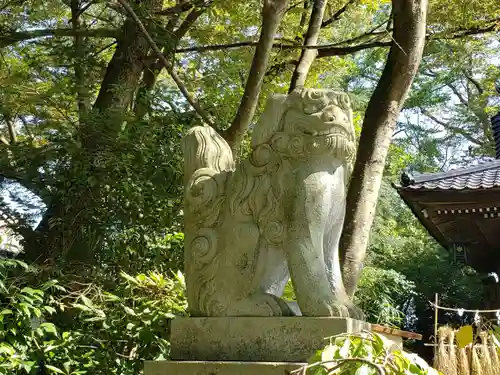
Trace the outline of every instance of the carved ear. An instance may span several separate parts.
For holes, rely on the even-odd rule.
[[[264,111],[256,124],[252,134],[252,140],[251,145],[254,150],[259,145],[267,142],[271,139],[272,135],[279,131],[281,127],[281,120],[283,113],[285,110],[285,103],[288,96],[283,94],[273,94],[267,101]]]

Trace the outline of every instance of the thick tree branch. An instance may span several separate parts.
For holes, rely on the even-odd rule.
[[[302,34],[303,28],[305,26],[307,18],[308,10],[310,6],[310,2],[309,0],[305,0],[303,6],[303,10],[299,23],[299,30]]]
[[[457,97],[463,106],[469,107],[469,103],[468,102],[458,90],[455,86],[450,83],[448,83],[445,85],[451,89],[451,90]]]
[[[176,48],[178,43],[186,34],[193,25],[197,20],[206,10],[209,5],[210,5],[211,1],[201,3],[199,7],[197,7],[189,13],[181,24],[175,32],[175,41],[176,39],[175,48]]]
[[[264,0],[262,28],[258,45],[255,52],[242,99],[236,115],[230,127],[224,131],[223,135],[226,140],[234,150],[239,149],[239,144],[253,117],[258,104],[261,89],[271,54],[275,35],[288,4],[289,0]]]
[[[144,25],[135,12],[127,2],[126,0],[116,0],[120,3],[137,25],[143,34],[150,46],[158,56],[161,61],[185,98],[188,102],[195,110],[200,117],[208,124],[213,126],[213,123],[209,115],[201,107],[197,101],[189,92],[179,77],[175,72],[171,63],[166,58],[147,30]]]
[[[480,95],[484,93],[484,89],[483,89],[478,81],[471,76],[473,75],[468,74],[466,70],[463,70],[463,73],[467,80],[474,85],[479,94]]]
[[[79,6],[76,8],[79,8],[76,13],[73,13],[73,4],[72,7],[72,17],[69,22],[69,23],[73,23],[76,18],[78,18],[87,10],[94,4],[94,0],[92,0],[84,6],[80,8]]]
[[[472,143],[473,143],[479,146],[483,146],[485,142],[483,142],[469,134],[465,130],[450,124],[438,118],[425,109],[419,106],[421,113],[446,129],[450,130],[458,134],[459,134]]]
[[[348,0],[347,3],[333,14],[332,17],[327,20],[324,20],[321,25],[321,29],[327,27],[331,24],[340,19],[342,16],[352,4],[356,2],[358,0]]]
[[[13,119],[8,116],[4,116],[4,120],[6,121],[8,129],[10,142],[8,143],[11,145],[16,144],[17,142],[17,134],[14,123]]]
[[[355,163],[348,190],[345,223],[340,245],[344,281],[347,292],[350,296],[354,294],[363,268],[370,231],[373,221],[388,150],[397,120],[421,61],[425,41],[426,19],[428,0],[392,0],[394,19],[393,42],[381,77],[369,101],[364,119]]]
[[[84,52],[84,40],[82,36],[77,33],[81,26],[80,17],[81,12],[79,0],[71,0],[71,9],[72,17],[71,22],[74,33],[74,59],[75,87],[79,117],[80,119],[84,118],[85,114],[90,107],[89,96],[86,91],[84,67],[85,65],[83,60]],[[92,2],[86,5],[86,7],[90,6]]]
[[[164,44],[162,54],[172,58],[173,52],[182,38],[183,38],[200,16],[204,13],[212,1],[203,0],[205,1],[199,2],[199,7],[190,7],[191,10],[179,27],[174,31],[175,26],[178,22],[180,14],[173,16],[167,24],[166,31],[168,34],[169,42]],[[134,109],[137,119],[142,119],[149,109],[150,105],[149,94],[153,88],[160,73],[164,65],[159,58],[145,67],[140,87],[137,93],[135,107]]]
[[[78,35],[84,37],[114,38],[118,38],[120,34],[119,30],[106,28],[88,29],[81,29],[75,30],[72,28],[62,28],[58,29],[39,29],[27,31],[23,31],[0,34],[0,48],[1,48],[21,42],[49,36],[66,37],[74,37]]]
[[[390,47],[392,44],[392,40],[371,42],[349,46],[343,46],[348,42],[360,38],[355,36],[355,38],[332,44],[306,46],[298,44],[274,43],[272,48],[281,50],[314,49],[318,49],[318,54],[317,58],[346,55],[355,53],[363,50],[381,47]],[[437,33],[431,33],[426,35],[426,41],[443,40],[458,39],[469,36],[487,33],[495,31],[500,18],[497,18],[485,21],[483,27],[472,27],[468,29],[461,28]],[[244,41],[232,43],[189,47],[176,49],[174,53],[206,52],[216,51],[248,47],[255,47],[259,43],[255,41]],[[363,33],[362,37],[370,36],[370,34]],[[379,36],[381,33],[374,33],[373,36]]]
[[[318,51],[314,49],[303,49],[298,63],[293,73],[289,89],[289,93],[296,89],[295,88],[304,86],[309,71],[312,64],[318,53]],[[304,43],[305,46],[311,46],[316,45],[320,34],[322,22],[327,3],[327,0],[315,0],[314,2],[310,20]]]

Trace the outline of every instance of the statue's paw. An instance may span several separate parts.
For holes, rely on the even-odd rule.
[[[331,304],[327,307],[329,307],[330,316],[335,317],[349,318],[350,317],[348,308],[345,304],[339,303],[333,303],[335,304]]]
[[[360,308],[355,305],[350,301],[343,303],[338,302],[330,306],[331,316],[335,317],[350,318],[358,320],[364,320],[365,318],[364,314]]]
[[[237,301],[232,303],[230,308],[227,312],[227,316],[244,316],[263,317],[287,315],[283,313],[284,305],[288,311],[289,307],[287,306],[285,301],[281,301],[278,297],[267,294],[257,294]]]
[[[365,319],[365,315],[361,309],[353,303],[352,302],[347,305],[349,312],[349,317],[353,319],[364,321]]]

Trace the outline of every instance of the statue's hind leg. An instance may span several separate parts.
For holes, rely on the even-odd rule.
[[[283,294],[286,285],[290,277],[285,253],[281,247],[274,246],[270,246],[266,243],[259,249],[259,260],[256,268],[255,281],[258,285],[257,288],[259,294],[263,294],[272,297],[280,307],[280,315],[285,316],[295,316],[301,314],[300,309],[293,304],[291,304],[281,298]]]

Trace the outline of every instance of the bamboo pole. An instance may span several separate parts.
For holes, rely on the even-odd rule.
[[[437,339],[438,335],[438,313],[439,309],[436,307],[439,306],[439,302],[438,293],[435,293],[434,320],[434,359],[436,356],[438,343]]]

